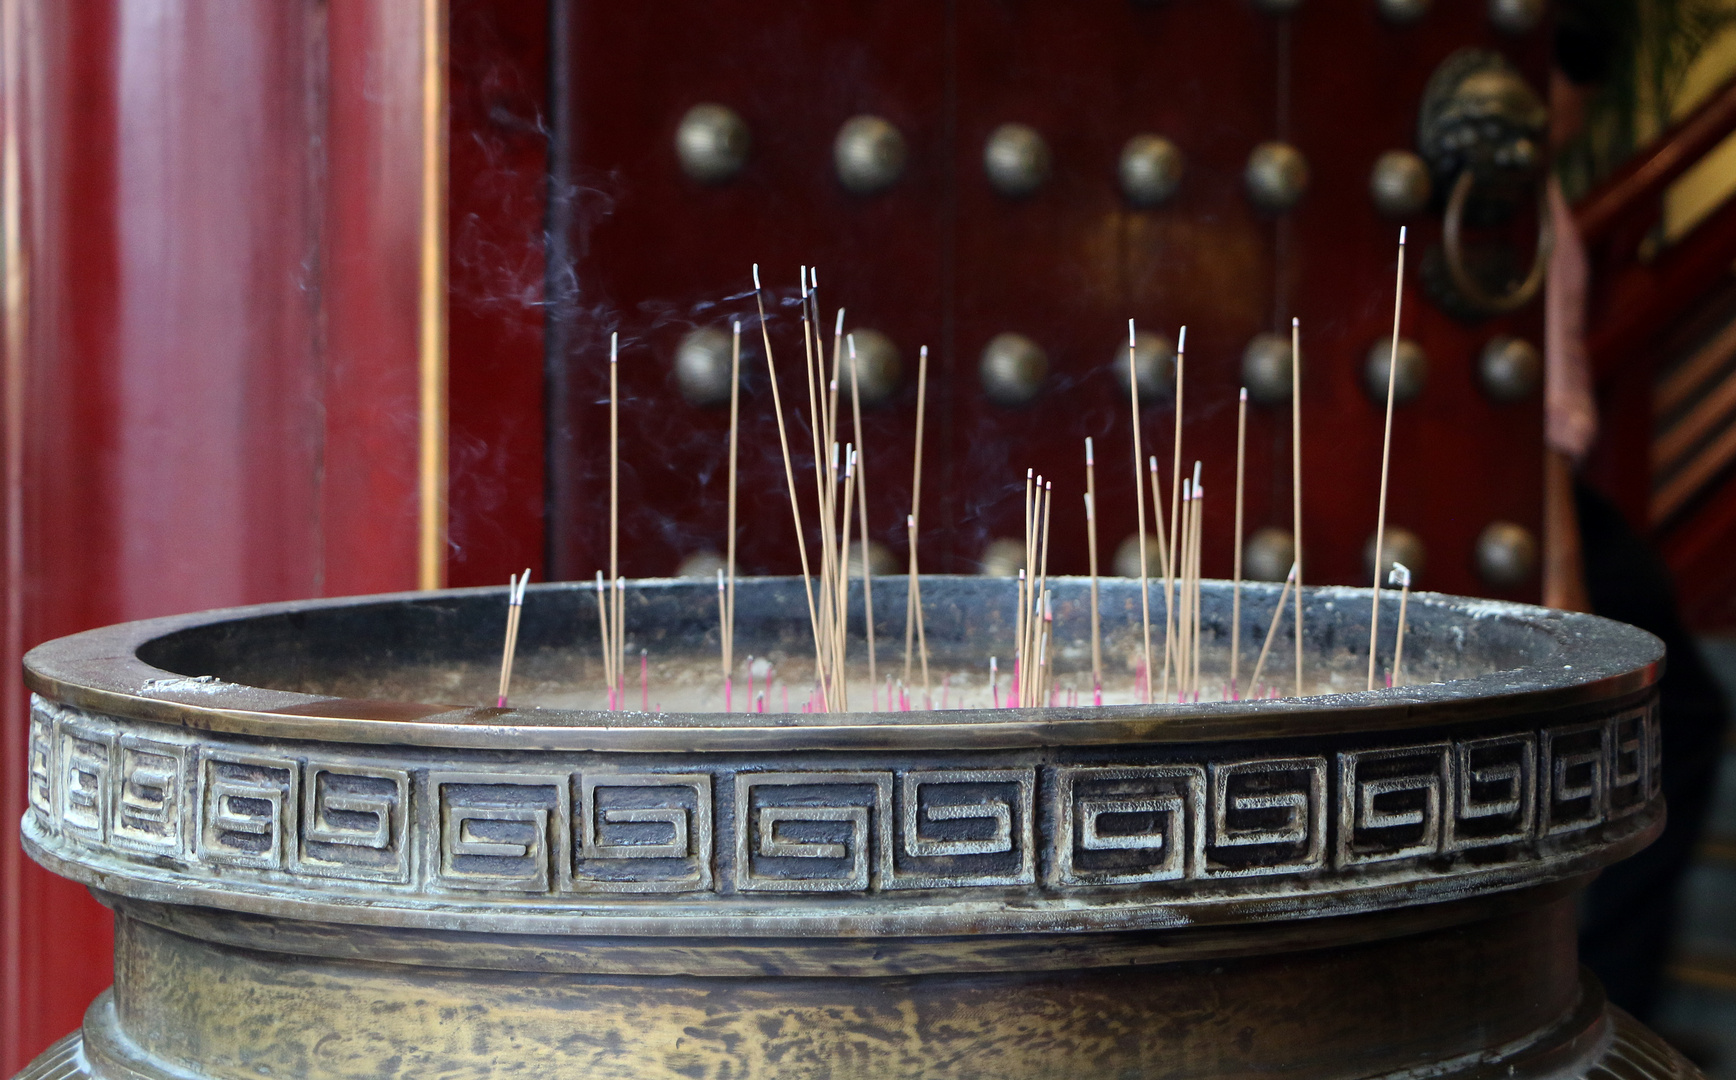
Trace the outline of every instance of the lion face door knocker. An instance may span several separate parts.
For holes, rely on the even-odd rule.
[[[1422,279],[1430,295],[1449,314],[1468,321],[1514,312],[1531,302],[1541,291],[1552,243],[1546,181],[1545,143],[1548,117],[1545,105],[1513,66],[1496,52],[1469,48],[1453,53],[1436,69],[1426,88],[1418,125],[1418,150],[1433,174],[1436,190],[1446,192],[1441,245],[1425,254]],[[1538,232],[1529,270],[1520,269],[1511,246],[1494,241],[1472,249],[1464,242],[1467,226],[1480,229],[1504,225],[1534,199]]]

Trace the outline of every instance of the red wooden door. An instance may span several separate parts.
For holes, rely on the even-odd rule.
[[[896,397],[867,420],[872,532],[896,553],[904,548],[917,347],[933,348],[924,569],[971,572],[990,539],[1017,535],[1025,468],[1056,478],[1060,511],[1079,517],[1083,437],[1098,439],[1105,548],[1133,532],[1132,464],[1125,384],[1110,371],[1131,315],[1150,333],[1190,326],[1184,460],[1204,460],[1208,575],[1230,573],[1236,392],[1249,339],[1302,318],[1307,555],[1311,583],[1364,583],[1363,548],[1375,525],[1383,405],[1365,387],[1366,354],[1390,333],[1397,222],[1380,215],[1369,194],[1370,171],[1383,151],[1413,147],[1424,86],[1439,62],[1464,45],[1499,50],[1538,88],[1547,58],[1544,32],[1503,33],[1481,4],[1438,4],[1409,25],[1384,18],[1375,0],[1311,0],[1280,16],[1244,2],[1058,5],[991,0],[791,6],[740,0],[694,8],[576,4],[566,56],[576,292],[561,315],[567,388],[551,405],[562,453],[551,460],[551,558],[561,576],[585,577],[600,565],[605,521],[607,342],[622,334],[624,573],[669,574],[691,552],[722,546],[724,410],[692,407],[677,392],[673,357],[687,331],[751,315],[750,263],[766,276],[786,401],[803,398],[799,341],[788,306],[800,264],[818,264],[825,316],[845,304],[850,326],[879,328],[898,344],[906,377]],[[1498,588],[1477,575],[1475,539],[1493,521],[1540,531],[1541,400],[1499,405],[1478,385],[1478,354],[1493,337],[1512,334],[1541,345],[1541,305],[1471,324],[1453,319],[1423,293],[1416,270],[1440,232],[1438,215],[1414,215],[1404,331],[1427,355],[1427,388],[1396,417],[1389,524],[1415,533],[1426,549],[1421,587],[1535,599],[1538,579]],[[796,565],[758,339],[750,336],[744,423],[742,562],[749,572],[792,572]],[[673,140],[684,113],[703,101],[734,108],[752,135],[746,166],[727,183],[701,183],[683,175]],[[903,177],[880,194],[852,195],[833,172],[832,139],[846,119],[867,112],[898,126],[909,149]],[[1250,411],[1248,529],[1290,526],[1289,408],[1283,403]],[[1050,374],[1032,404],[1010,409],[985,397],[976,369],[985,344],[1004,330],[1026,335],[1045,350]],[[1187,159],[1176,196],[1151,209],[1132,207],[1116,185],[1117,158],[1126,139],[1148,131],[1172,139]],[[1036,128],[1053,158],[1049,181],[1023,199],[997,192],[982,168],[985,139],[1009,120]],[[1258,210],[1243,187],[1250,151],[1271,138],[1296,145],[1313,173],[1306,195],[1287,213]],[[1083,521],[1057,528],[1052,560],[1063,573],[1085,570]],[[1170,472],[1172,408],[1162,401],[1146,410],[1145,440]]]

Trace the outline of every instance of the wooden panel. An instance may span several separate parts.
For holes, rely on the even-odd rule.
[[[450,467],[449,582],[454,585],[504,583],[508,575],[530,566],[543,578],[543,312],[548,36],[548,0],[454,0],[451,6],[449,271]]]
[[[818,264],[828,324],[836,304],[849,305],[849,325],[880,328],[899,344],[909,378],[898,402],[869,424],[870,485],[875,517],[890,533],[908,500],[908,449],[917,347],[944,334],[942,246],[946,183],[941,6],[906,0],[782,8],[738,1],[692,8],[581,4],[574,14],[578,289],[573,335],[571,425],[578,525],[559,541],[564,565],[583,578],[607,559],[607,347],[611,329],[622,334],[623,437],[622,504],[627,512],[623,573],[667,575],[690,550],[722,546],[725,495],[720,453],[727,434],[727,409],[697,410],[680,401],[673,374],[674,350],[687,330],[752,313],[750,265],[759,262],[772,299],[773,338],[786,405],[807,413],[799,337],[788,307],[801,263]],[[747,572],[791,572],[797,564],[762,352],[753,336],[743,363],[751,384],[743,400],[742,565]],[[687,179],[676,166],[672,137],[685,110],[698,101],[721,101],[740,112],[753,132],[753,155],[737,183],[709,189]],[[847,195],[832,176],[831,143],[839,124],[862,111],[882,114],[899,126],[911,145],[909,173],[895,189],[866,200]],[[792,436],[808,447],[805,427]]]

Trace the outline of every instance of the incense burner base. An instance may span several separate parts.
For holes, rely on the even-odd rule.
[[[823,952],[838,969],[832,977],[660,975],[686,943],[648,940],[558,944],[503,935],[354,929],[103,897],[117,914],[117,984],[92,1005],[82,1029],[20,1074],[21,1080],[291,1077],[324,1080],[390,1076],[485,1077],[509,1070],[548,1079],[691,1080],[695,1077],[1224,1077],[1273,1073],[1322,1079],[1432,1075],[1686,1080],[1699,1074],[1662,1040],[1605,1002],[1600,987],[1574,964],[1572,897],[1558,887],[1413,911],[1206,934],[1168,933],[1172,962],[1151,962],[1151,935],[1102,935],[1095,954],[1063,969],[1037,970],[1015,946],[999,966],[985,962],[982,940],[930,940],[930,967],[962,969],[908,977],[863,975],[873,950],[841,962],[835,944],[739,939],[726,944],[737,960],[768,971],[812,970]]]

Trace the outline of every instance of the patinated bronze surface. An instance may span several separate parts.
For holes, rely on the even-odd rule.
[[[1692,1067],[1604,1001],[1574,961],[1572,894],[1599,868],[1642,847],[1660,828],[1655,638],[1593,617],[1425,595],[1412,597],[1406,668],[1438,683],[1284,701],[859,714],[656,713],[465,705],[487,699],[503,616],[500,589],[297,604],[130,624],[50,643],[26,658],[34,691],[27,843],[38,861],[93,888],[117,913],[116,981],[77,1032],[26,1071],[28,1077],[786,1077],[1361,1077],[1383,1075],[1692,1076]],[[571,699],[593,680],[594,600],[581,589],[533,589],[525,608],[518,694],[533,705]],[[643,582],[629,600],[630,645],[658,656],[664,686],[715,668],[715,605],[709,585]],[[937,578],[924,585],[937,667],[970,671],[1009,634],[1011,584]],[[800,673],[806,619],[799,581],[744,582],[736,645]],[[1365,665],[1367,592],[1322,589],[1308,594],[1311,685]],[[1105,587],[1107,640],[1118,657],[1137,623],[1137,586]],[[1207,585],[1205,642],[1221,651],[1229,637],[1227,588]],[[1276,590],[1256,585],[1245,594],[1243,641],[1259,642]],[[886,641],[902,622],[902,586],[875,597]],[[1079,583],[1065,582],[1057,626],[1078,626]]]

